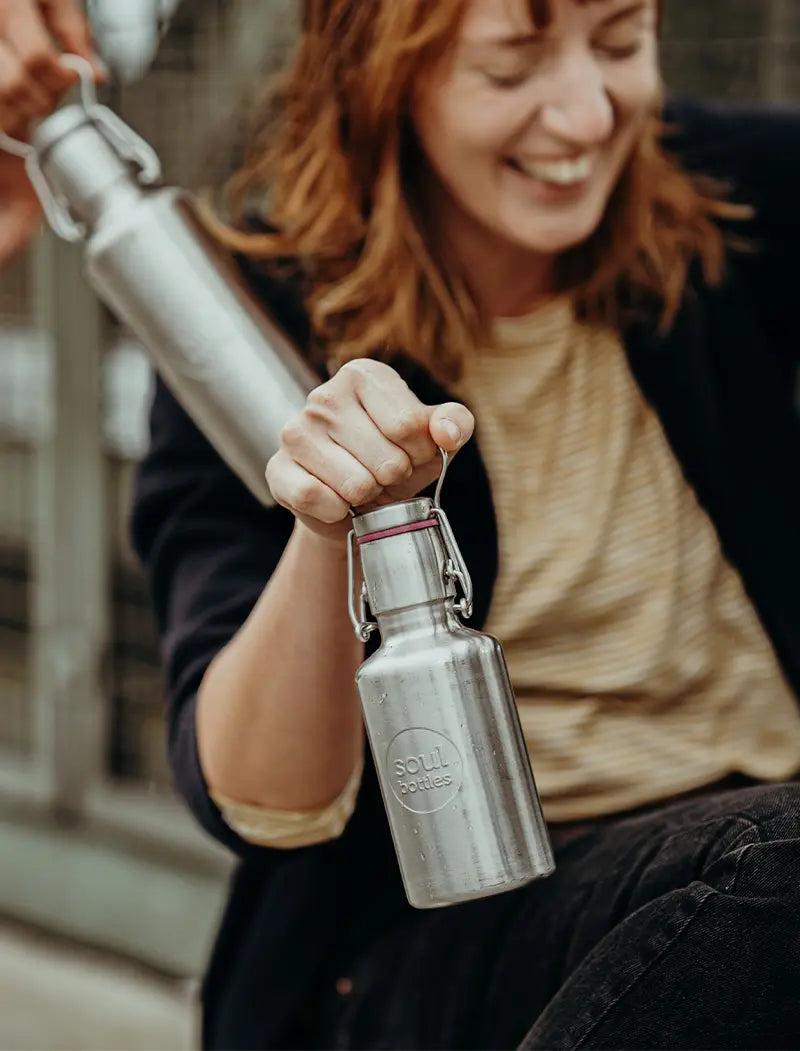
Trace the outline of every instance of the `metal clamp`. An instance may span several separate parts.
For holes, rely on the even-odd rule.
[[[151,185],[161,178],[161,165],[157,154],[147,142],[139,136],[109,108],[97,103],[92,66],[86,59],[74,54],[61,55],[61,64],[77,72],[80,80],[81,103],[87,115],[123,159],[138,167],[141,185]],[[48,223],[55,233],[64,240],[73,243],[84,239],[87,233],[86,225],[73,217],[68,202],[53,192],[41,169],[35,147],[0,131],[0,149],[24,160],[26,172],[38,197]]]
[[[367,620],[366,609],[366,601],[368,597],[365,584],[363,581],[357,600],[354,594],[355,590],[355,548],[356,538],[355,531],[351,530],[348,535],[348,608],[351,621],[355,629],[356,635],[360,640],[366,643],[374,632],[378,629],[378,623]],[[355,606],[358,601],[358,614]]]
[[[460,549],[454,535],[449,519],[441,505],[441,494],[446,473],[449,466],[449,456],[446,451],[440,449],[443,461],[442,469],[435,493],[432,513],[438,519],[448,559],[444,568],[444,580],[460,585],[463,594],[461,599],[454,603],[454,609],[465,619],[469,619],[473,612],[473,587],[472,580]]]
[[[440,448],[443,463],[435,493],[432,514],[438,521],[447,557],[443,572],[444,582],[461,588],[462,597],[454,602],[453,609],[465,619],[469,619],[473,612],[473,587],[472,580],[453,532],[449,519],[441,505],[441,494],[450,459],[448,453]],[[356,635],[361,641],[366,642],[378,628],[378,624],[367,619],[366,605],[368,598],[366,585],[363,581],[359,594],[355,596],[355,558],[356,538],[355,531],[351,530],[348,535],[348,610]]]

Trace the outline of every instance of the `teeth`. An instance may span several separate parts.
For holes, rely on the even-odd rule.
[[[591,172],[591,159],[587,154],[575,160],[548,162],[536,162],[517,159],[517,164],[527,174],[541,181],[553,183],[564,186],[584,182],[589,176]]]

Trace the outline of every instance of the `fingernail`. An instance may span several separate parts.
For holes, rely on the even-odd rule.
[[[442,422],[442,426],[450,438],[458,445],[460,445],[463,439],[461,429],[452,421],[445,418]]]

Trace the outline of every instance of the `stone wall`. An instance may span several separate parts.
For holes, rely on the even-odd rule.
[[[796,0],[666,0],[662,54],[665,76],[670,89],[731,100],[766,99],[774,101],[800,101],[800,3]]]

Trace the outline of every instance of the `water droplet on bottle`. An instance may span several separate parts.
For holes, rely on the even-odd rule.
[[[422,852],[420,852],[420,859],[423,861],[425,861],[425,854]]]
[[[419,829],[416,827],[414,827],[413,830],[413,834],[418,835],[419,833]]]

